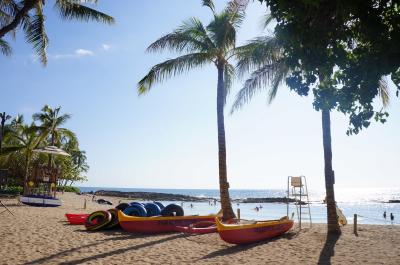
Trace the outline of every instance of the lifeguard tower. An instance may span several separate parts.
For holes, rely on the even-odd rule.
[[[306,177],[304,176],[289,176],[287,184],[287,216],[289,216],[289,211],[290,201],[294,202],[296,209],[298,219],[299,229],[303,228],[302,227],[302,220],[307,219],[310,228],[312,223],[312,222],[308,192]]]

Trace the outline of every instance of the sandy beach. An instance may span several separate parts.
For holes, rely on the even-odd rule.
[[[128,233],[121,230],[94,232],[87,232],[83,226],[72,226],[67,224],[64,216],[65,212],[72,213],[91,212],[98,209],[106,209],[107,207],[92,202],[89,196],[66,193],[60,196],[63,202],[62,206],[58,208],[45,208],[16,205],[16,200],[4,201],[16,217],[6,213],[0,214],[0,264],[121,264],[125,263],[136,264],[331,264],[400,264],[400,226],[359,225],[358,237],[352,233],[352,225],[345,227],[341,237],[327,239],[325,234],[326,224],[314,224],[312,229],[299,232],[293,231],[272,240],[246,246],[238,246],[227,244],[219,238],[218,234],[198,235],[191,235],[175,233],[156,235],[144,235]],[[87,198],[87,209],[83,211],[83,201]],[[118,202],[119,198],[107,198],[114,203]]]

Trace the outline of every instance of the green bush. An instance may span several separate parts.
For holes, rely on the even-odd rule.
[[[71,192],[80,193],[80,189],[76,187],[70,186],[58,186],[57,189],[57,191]]]
[[[0,189],[0,193],[14,195],[18,195],[22,194],[23,190],[23,187],[19,186],[10,186]]]

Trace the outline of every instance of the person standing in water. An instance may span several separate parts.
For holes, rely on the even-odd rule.
[[[384,211],[383,216],[386,220],[386,211]]]
[[[390,213],[390,218],[392,222],[394,220],[394,216],[393,213]]]

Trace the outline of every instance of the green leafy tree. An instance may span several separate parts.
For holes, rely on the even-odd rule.
[[[42,121],[42,125],[38,126],[33,123],[29,125],[25,124],[22,116],[18,115],[12,122],[5,127],[5,132],[3,153],[0,157],[0,167],[8,169],[10,177],[14,178],[10,182],[15,184],[24,183],[24,189],[27,190],[26,184],[32,168],[45,165],[48,161],[48,155],[41,153],[36,153],[32,150],[54,144],[66,151],[71,156],[55,156],[52,165],[57,168],[61,169],[59,178],[60,186],[71,185],[78,181],[87,181],[85,174],[89,168],[85,151],[79,150],[79,142],[75,135],[69,130],[65,128],[59,128],[71,115],[59,115],[60,107],[54,110],[45,105],[41,113],[33,114],[37,119]]]
[[[35,127],[33,123],[29,125],[23,124],[23,117],[19,115],[12,123],[10,127],[7,131],[7,145],[3,148],[2,155],[3,156],[14,154],[21,154],[25,158],[24,169],[25,167],[24,178],[24,195],[28,189],[27,182],[29,177],[32,159],[34,155],[33,150],[37,148],[41,145],[45,138],[43,135],[39,134]]]
[[[325,181],[328,223],[328,234],[340,233],[337,218],[334,191],[333,187],[335,182],[332,160],[330,120],[330,112],[335,109],[349,116],[350,124],[348,134],[357,133],[363,128],[369,127],[372,117],[384,123],[388,114],[382,111],[374,111],[372,101],[379,94],[387,104],[388,95],[381,77],[391,74],[394,82],[399,70],[398,49],[399,31],[399,5],[393,1],[339,1],[318,0],[310,1],[260,0],[268,5],[272,17],[276,19],[275,34],[282,48],[283,59],[290,70],[289,74],[285,80],[289,88],[304,96],[309,94],[310,90],[314,93],[314,108],[322,113],[323,142],[325,165]]]
[[[45,0],[26,0],[22,1],[10,0],[0,0],[0,52],[6,55],[10,55],[12,50],[8,43],[4,38],[7,34],[14,37],[18,28],[21,28],[25,34],[26,41],[31,44],[43,65],[47,65],[47,58],[46,51],[49,41],[46,31],[45,24],[46,17],[44,13]],[[62,19],[69,20],[94,21],[113,25],[114,21],[112,17],[89,7],[86,5],[97,3],[97,0],[54,0],[54,7],[59,13]]]
[[[153,43],[148,47],[147,51],[152,52],[167,50],[184,54],[176,58],[167,60],[154,66],[143,79],[138,82],[138,90],[139,94],[146,94],[157,82],[161,82],[170,77],[186,72],[195,68],[199,68],[209,64],[215,65],[218,74],[217,93],[217,114],[218,136],[219,178],[219,182],[221,201],[221,205],[224,219],[229,219],[235,216],[231,204],[229,194],[229,184],[227,178],[226,151],[224,116],[224,106],[235,75],[235,68],[229,61],[235,56],[236,42],[236,33],[244,18],[244,10],[246,3],[242,3],[238,1],[233,1],[229,2],[227,7],[221,12],[217,13],[212,1],[203,1],[203,5],[208,7],[212,11],[213,17],[212,21],[205,27],[198,18],[192,18],[186,21],[178,28],[174,31],[162,37]]]
[[[86,152],[79,149],[78,143],[74,140],[70,140],[61,146],[64,150],[72,156],[66,157],[59,157],[56,161],[57,164],[61,166],[61,170],[62,174],[59,179],[60,179],[59,186],[67,186],[69,183],[69,186],[76,182],[80,182],[87,181],[87,177],[84,174],[88,172],[89,168],[87,163],[87,159]]]

